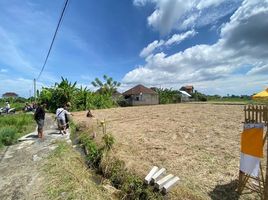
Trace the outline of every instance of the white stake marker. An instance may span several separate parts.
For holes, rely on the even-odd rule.
[[[155,183],[160,176],[160,175],[165,173],[166,169],[164,168],[162,168],[156,172],[153,176],[152,179],[154,183]]]
[[[172,178],[175,176],[171,174],[168,175],[164,177],[158,181],[156,183],[155,187],[160,190],[161,189],[163,188],[164,184]]]
[[[166,193],[174,186],[175,186],[175,183],[180,180],[179,177],[178,178],[177,176],[173,178],[164,184],[163,188],[163,192]]]
[[[159,168],[156,166],[154,166],[149,173],[145,178],[145,182],[146,184],[150,184],[151,180],[152,180],[152,176],[157,172]]]

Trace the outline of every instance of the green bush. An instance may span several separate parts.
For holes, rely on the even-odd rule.
[[[88,155],[86,155],[86,158],[90,166],[96,169],[98,169],[99,166],[102,158],[103,153],[103,149],[98,148],[96,144],[90,139],[86,133],[83,133],[80,137],[80,141],[84,146],[84,148],[88,151]]]
[[[17,129],[13,127],[5,127],[0,129],[0,143],[6,146],[14,144],[16,142],[17,138],[16,133],[17,135]]]
[[[28,133],[34,130],[35,124],[34,119],[33,121],[33,116],[28,114],[16,114],[14,115],[10,115],[0,116],[0,146],[7,145],[11,145],[15,143],[16,143],[17,139],[23,135]]]
[[[111,134],[105,134],[102,139],[103,144],[97,144],[94,140],[90,139],[90,134],[82,133],[80,137],[80,141],[88,151],[87,157],[86,157],[89,162],[89,165],[93,167],[99,172],[106,178],[110,180],[113,186],[121,190],[121,199],[127,199],[131,200],[142,199],[146,200],[149,199],[163,199],[163,196],[158,193],[153,192],[151,189],[144,185],[142,179],[135,175],[129,172],[125,167],[125,163],[118,159],[109,156],[109,153],[115,141]]]
[[[108,150],[110,150],[115,142],[115,140],[113,136],[111,135],[113,134],[105,134],[102,139],[103,139],[105,145],[105,149]]]
[[[56,84],[52,87],[47,87],[42,89],[38,96],[38,102],[47,102],[48,111],[55,112],[58,107],[61,107],[68,102],[70,102],[72,106],[71,107],[72,110],[77,110],[96,109],[109,108],[117,106],[117,102],[113,100],[111,95],[108,93],[91,92],[86,88],[79,87],[81,88],[76,87],[76,82],[72,83],[65,78],[62,78],[61,82]]]
[[[181,101],[181,95],[179,91],[177,90],[168,89],[158,88],[153,89],[158,93],[159,97],[159,102],[160,104],[164,104],[177,103]]]

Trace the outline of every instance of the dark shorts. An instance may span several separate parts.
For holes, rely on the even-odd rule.
[[[43,130],[44,124],[44,120],[43,119],[40,119],[36,120],[38,126],[38,130]]]
[[[66,128],[66,121],[62,119],[57,119],[58,125],[58,127],[60,130],[64,130],[62,129]]]

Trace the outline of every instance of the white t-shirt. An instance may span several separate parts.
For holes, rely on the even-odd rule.
[[[10,104],[8,102],[6,105],[6,109],[10,109]]]
[[[60,120],[60,119],[65,121],[65,114],[70,114],[68,111],[63,108],[58,108],[56,111],[56,118]]]

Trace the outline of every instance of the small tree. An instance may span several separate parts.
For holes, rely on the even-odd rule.
[[[98,91],[101,94],[109,95],[110,96],[117,91],[117,89],[121,84],[120,82],[114,81],[112,77],[109,77],[106,75],[103,76],[104,81],[103,83],[100,79],[96,78],[94,79],[96,80],[92,81],[92,85],[99,88]]]

